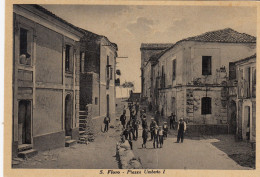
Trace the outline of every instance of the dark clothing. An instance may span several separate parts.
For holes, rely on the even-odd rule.
[[[184,122],[180,122],[179,125],[179,130],[180,132],[184,132]]]
[[[142,127],[143,129],[148,128],[147,121],[143,119],[142,122]]]
[[[168,130],[168,126],[166,125],[164,125],[163,128],[163,136],[166,137],[167,137]]]
[[[178,125],[178,129],[177,142],[179,142],[181,140],[182,143],[184,139],[184,133],[186,128],[186,124],[183,120],[181,123],[180,121]]]
[[[173,129],[171,128],[175,129],[176,116],[174,115],[172,115],[169,117],[170,121],[170,129]]]
[[[163,135],[159,135],[159,141],[160,147],[162,147],[164,139],[163,140]]]
[[[143,129],[142,135],[143,141],[143,145],[141,146],[146,148],[146,143],[148,136],[148,131],[145,129]]]
[[[150,124],[151,140],[152,140],[154,136],[155,126],[156,128],[156,122],[152,121]]]
[[[104,132],[107,132],[109,127],[110,119],[109,117],[105,117],[104,120],[105,127],[104,128]]]
[[[120,119],[121,123],[123,126],[124,129],[125,127],[126,121],[126,117],[123,113],[123,115],[121,115]]]
[[[158,149],[158,133],[155,134],[154,132],[153,134],[154,138],[153,136],[154,140],[153,145],[154,149],[156,146]]]
[[[138,138],[138,134],[139,122],[140,124],[139,120],[134,120],[134,125],[133,125],[135,137],[135,140],[139,139]]]
[[[184,138],[184,132],[178,131],[177,140],[178,144],[181,138],[181,142],[183,142]]]

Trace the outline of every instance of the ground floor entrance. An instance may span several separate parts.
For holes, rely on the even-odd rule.
[[[19,101],[18,114],[18,145],[27,144],[31,144],[31,138],[32,134],[31,129],[32,131],[31,124],[31,117],[32,115],[31,110],[32,112],[31,105],[31,101],[29,100],[21,100]]]

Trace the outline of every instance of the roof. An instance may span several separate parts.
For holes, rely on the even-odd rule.
[[[239,61],[232,62],[233,64],[238,65],[246,62],[251,60],[252,59],[256,59],[256,54],[253,55],[248,57],[247,57],[243,59],[237,60]]]
[[[80,29],[74,25],[59,17],[53,13],[49,11],[43,7],[39,5],[35,4],[31,4],[29,5],[40,11],[50,16],[63,23],[71,27],[72,28],[73,28],[78,31],[80,31]]]
[[[106,36],[96,34],[87,30],[80,28],[74,25],[59,17],[53,13],[49,11],[43,7],[39,5],[35,4],[31,4],[31,6],[40,11],[50,16],[63,23],[80,32],[84,34],[85,36],[86,34],[88,38],[93,40],[98,39],[104,38],[112,44],[116,49],[117,51],[118,47],[117,49],[117,44],[113,43],[110,41],[109,40]]]
[[[161,50],[171,47],[173,44],[174,43],[142,43],[140,49],[143,50]]]
[[[90,40],[101,40],[102,38],[106,39],[109,43],[111,43],[112,46],[117,50],[118,50],[118,48],[117,44],[112,42],[105,36],[96,34],[87,30],[80,28],[79,29],[83,34],[84,32],[84,37]]]
[[[132,93],[130,96],[131,99],[139,99],[141,97],[141,93]]]
[[[195,36],[186,38],[179,41],[174,44],[170,47],[169,47],[158,54],[151,56],[150,59],[152,59],[154,61],[158,60],[161,56],[169,50],[173,48],[179,44],[180,43],[186,41],[206,42],[210,42],[227,43],[256,43],[256,37],[250,35],[245,33],[240,33],[230,28],[225,28],[225,29],[208,32],[204,33],[200,35]]]

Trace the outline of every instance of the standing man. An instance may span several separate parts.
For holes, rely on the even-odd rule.
[[[176,121],[176,117],[172,112],[170,117],[169,115],[170,123],[170,129],[173,129],[171,128],[175,129],[175,125],[174,125]]]
[[[134,135],[135,133],[134,137],[135,135],[135,140],[139,139],[138,138],[138,132],[140,121],[136,118],[137,119],[132,119],[134,120],[134,124],[133,129],[134,127]]]
[[[136,112],[136,116],[137,116],[139,109],[139,105],[136,101],[135,108]]]
[[[151,118],[150,129],[151,137],[150,141],[152,141],[154,136],[155,127],[157,126],[156,121],[155,123],[154,118]]]
[[[108,114],[104,119],[105,129],[104,127],[104,132],[107,132],[108,130],[109,125],[110,121],[110,118]]]
[[[121,125],[122,123],[123,128],[125,128],[126,120],[126,116],[124,111],[123,113],[120,117]]]
[[[142,148],[146,148],[146,143],[148,136],[148,131],[146,127],[145,129],[143,129],[142,135],[143,141]]]
[[[146,117],[145,115],[142,119],[142,128],[144,129],[148,128],[147,121],[146,122]]]
[[[181,138],[181,143],[183,143],[184,135],[184,134],[186,130],[186,124],[183,120],[183,118],[181,118],[178,123],[178,129],[177,127],[178,133],[177,138],[177,142],[178,144]]]

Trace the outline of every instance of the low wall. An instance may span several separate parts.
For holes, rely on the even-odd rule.
[[[141,164],[140,159],[137,159],[134,154],[132,150],[131,151],[130,146],[127,140],[123,143],[117,143],[116,147],[117,157],[117,158],[119,162],[119,168],[122,169],[142,169],[142,165]]]
[[[228,124],[196,124],[189,124],[191,125],[187,125],[186,134],[187,136],[191,135],[192,136],[211,135],[228,134],[229,132],[229,128]]]

